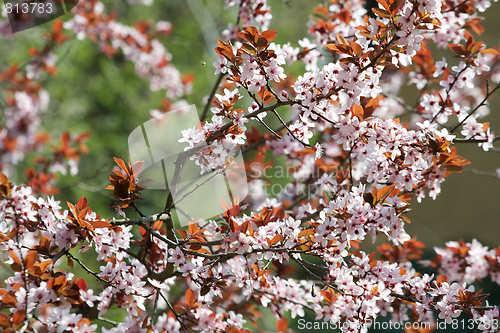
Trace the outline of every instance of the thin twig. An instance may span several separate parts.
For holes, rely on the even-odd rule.
[[[474,138],[466,139],[459,138],[452,141],[455,143],[475,143],[488,142],[488,140],[486,138],[482,139],[472,139]],[[495,136],[492,141],[494,142],[500,140],[500,136]]]
[[[271,128],[261,119],[259,117],[255,117],[255,119],[256,119],[270,132],[277,138],[280,139],[282,139],[280,135],[279,135]]]
[[[309,273],[309,274],[317,279],[326,286],[327,286],[338,292],[339,292],[337,288],[337,287],[334,286],[328,283],[322,278],[317,275],[307,268],[305,264],[300,260],[296,258],[293,256],[291,256],[293,260],[297,262],[301,267]]]
[[[221,82],[224,76],[224,73],[220,73],[214,85],[206,103],[201,116],[200,119],[201,122],[204,122],[213,99]]]
[[[398,97],[391,94],[387,92],[382,92],[382,95],[392,99],[402,106],[407,112],[412,113],[417,113],[417,110],[414,108],[408,105]]]
[[[142,213],[136,205],[135,202],[132,202],[131,206],[132,206],[137,213],[143,218],[147,216],[146,215]]]
[[[170,303],[168,299],[160,292],[159,292],[161,297],[163,298],[169,308],[172,312],[176,318],[176,319],[186,331],[192,333],[192,331],[187,327],[179,314],[175,311],[173,307]]]
[[[108,319],[98,316],[97,319],[111,325],[116,326],[114,327],[118,326],[118,323],[109,319]]]
[[[69,252],[65,252],[65,255],[71,259],[72,260],[77,262],[87,273],[92,275],[97,279],[102,282],[108,284],[112,283],[111,282],[104,279],[84,265],[81,261],[70,253]]]
[[[312,148],[312,147],[301,140],[294,134],[279,115],[276,110],[272,110],[281,123],[287,130],[293,138],[307,148]]]
[[[446,106],[446,102],[448,101],[450,93],[461,74],[467,69],[469,68],[469,67],[468,63],[460,72],[458,72],[454,79],[447,90],[446,91],[446,97],[443,101],[443,104],[441,108],[433,117],[430,122],[433,123],[441,113],[445,110]]]
[[[497,174],[494,172],[490,172],[473,169],[472,169],[466,168],[468,169],[463,169],[463,172],[468,172],[477,175],[488,177],[492,177],[496,179],[499,179]]]
[[[450,131],[450,134],[454,134],[452,133],[459,127],[472,115],[482,106],[485,105],[486,102],[493,93],[500,88],[500,83],[497,84],[495,88],[491,91],[490,92],[488,87],[489,85],[487,80],[487,93],[479,105],[478,105],[460,122]]]

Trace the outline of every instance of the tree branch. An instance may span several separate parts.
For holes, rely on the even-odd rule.
[[[478,105],[460,122],[450,131],[450,134],[454,134],[452,133],[460,126],[472,115],[482,106],[486,104],[486,102],[489,98],[496,90],[500,88],[500,83],[498,83],[492,91],[489,91],[489,88],[488,81],[486,81],[487,83],[487,93],[479,105]]]
[[[213,87],[211,92],[205,105],[201,116],[200,119],[201,122],[204,122],[213,99],[222,80],[224,76],[224,74],[222,73],[220,73]]]

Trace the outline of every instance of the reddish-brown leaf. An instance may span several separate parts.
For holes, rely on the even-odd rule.
[[[382,18],[387,18],[391,17],[391,14],[387,11],[382,9],[376,8],[372,8],[372,11],[378,16]]]
[[[338,51],[337,46],[336,48],[336,44],[332,43],[328,44],[327,44],[324,46],[333,51]]]
[[[221,199],[219,199],[221,205],[225,212],[226,211],[228,210],[228,207],[225,201]]]
[[[256,42],[256,46],[260,49],[262,49],[266,47],[268,43],[266,38],[262,37],[259,37]]]
[[[2,312],[0,312],[0,327],[6,328],[10,328],[11,326],[10,319],[8,315]]]
[[[410,224],[411,224],[411,220],[407,217],[405,216],[401,216],[402,219],[406,222]]]
[[[391,11],[391,9],[385,0],[377,0],[377,2],[381,5],[382,5],[383,8],[389,12]]]
[[[78,287],[81,291],[82,290],[86,291],[87,290],[87,286],[85,280],[83,278],[79,279],[77,278],[75,282],[75,283]]]
[[[39,244],[40,248],[44,250],[45,252],[49,252],[51,241],[48,237],[44,236],[40,241]]]
[[[339,34],[336,35],[338,36],[336,36],[339,43],[343,45],[349,45],[349,44],[345,38]]]
[[[251,34],[249,35],[253,36],[253,37],[255,41],[255,37],[259,35],[259,32],[257,28],[253,26],[251,26],[246,29],[246,33]]]
[[[445,167],[446,171],[452,172],[459,173],[461,173],[463,170],[463,168],[459,166],[455,165],[445,165],[444,169]]]
[[[112,225],[108,222],[100,221],[93,221],[95,222],[91,222],[92,228],[96,229],[99,228],[106,228],[111,226]]]
[[[4,195],[8,197],[10,196],[11,188],[10,182],[8,177],[6,175],[1,172],[0,173],[0,195]]]
[[[16,326],[24,320],[26,316],[26,312],[24,311],[16,311],[12,316],[12,322],[13,326]]]
[[[350,245],[354,248],[359,250],[359,244],[357,240],[351,240],[350,243]]]
[[[314,229],[307,229],[303,230],[299,233],[298,238],[299,238],[312,235],[315,233]]]
[[[71,270],[74,266],[73,260],[72,259],[68,257],[67,260],[67,264],[69,268],[70,266]]]
[[[363,49],[362,48],[358,43],[354,42],[352,42],[351,45],[351,47],[353,51],[354,55],[357,55],[361,53]]]
[[[190,308],[194,305],[196,300],[194,294],[194,292],[189,288],[188,288],[185,294],[186,298],[186,302],[189,308]]]
[[[52,260],[50,259],[45,261],[44,261],[39,264],[39,268],[41,273],[43,274],[52,263]]]
[[[163,221],[157,221],[153,224],[152,229],[155,231],[157,231],[161,229],[163,225]]]
[[[76,205],[76,208],[80,210],[84,209],[84,208],[88,207],[88,202],[86,198],[85,197],[81,197],[78,201]]]
[[[394,185],[388,185],[390,186],[385,186],[385,187],[377,191],[377,200],[379,200],[388,196],[393,191],[394,187]]]
[[[137,177],[140,173],[142,170],[144,163],[144,161],[138,161],[134,163],[131,168],[132,173]]]
[[[471,162],[467,160],[461,156],[456,156],[452,158],[447,164],[452,165],[454,165],[461,166],[470,164]]]
[[[114,159],[118,166],[128,174],[126,175],[130,175],[127,167],[123,160],[122,160],[118,158],[114,157]]]
[[[11,295],[4,295],[2,298],[2,302],[6,304],[13,304],[14,306],[17,305],[17,299]]]
[[[466,55],[467,53],[467,52],[463,46],[458,44],[448,44],[448,46],[450,49],[452,51],[460,55]]]
[[[439,275],[436,279],[436,283],[437,283],[439,287],[441,284],[441,283],[446,282],[448,282],[447,278],[445,278],[447,277],[443,275]]]
[[[500,51],[499,53],[497,50],[490,48],[482,50],[481,49],[480,53],[485,54],[489,54],[500,55]]]
[[[277,332],[283,332],[283,333],[287,331],[288,329],[288,322],[286,318],[287,317],[281,317],[277,322]]]
[[[184,239],[182,240],[186,240],[188,238],[188,234],[186,230],[177,230],[177,231],[181,236]]]
[[[36,252],[30,252],[24,259],[24,265],[26,269],[32,271],[32,270],[37,258],[37,256]]]
[[[268,42],[270,42],[275,39],[276,35],[277,35],[277,31],[273,30],[267,30],[263,32],[262,35],[267,41]]]
[[[281,235],[277,235],[273,237],[270,241],[270,245],[272,245],[276,243],[282,239],[284,237]]]
[[[352,112],[353,116],[357,116],[358,117],[360,122],[363,121],[364,111],[362,106],[360,105],[354,105],[352,108]]]
[[[21,271],[22,269],[21,263],[18,257],[17,256],[13,251],[9,251],[9,254],[12,259],[15,262],[11,264],[11,268],[15,271]]]

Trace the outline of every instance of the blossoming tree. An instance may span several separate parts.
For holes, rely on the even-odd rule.
[[[150,81],[151,91],[165,90],[164,107],[151,111],[153,117],[185,104],[184,97],[191,92],[192,77],[180,74],[158,36],[173,31],[169,22],[122,24],[98,0],[81,0],[66,22],[55,20],[42,48],[30,48],[31,61],[25,66],[4,66],[0,75],[6,106],[0,136],[0,248],[11,275],[0,286],[0,327],[6,332],[249,332],[264,307],[276,316],[276,332],[291,331],[287,319],[312,314],[319,320],[337,322],[344,332],[366,332],[375,319],[390,315],[395,322],[448,322],[466,313],[481,332],[496,332],[499,309],[488,304],[485,295],[471,284],[487,276],[500,285],[500,248],[489,249],[478,242],[452,241],[437,249],[435,259],[423,262],[434,269],[435,274],[421,274],[415,260],[421,258],[423,245],[405,231],[411,197],[419,201],[439,195],[442,181],[470,162],[458,155],[460,142],[474,142],[487,151],[498,138],[480,118],[489,112],[488,99],[500,86],[499,49],[489,48],[471,34],[483,32],[480,14],[490,6],[489,0],[377,0],[378,6],[368,9],[361,0],[334,0],[317,7],[308,25],[309,38],[280,45],[273,42],[279,31],[269,30],[271,10],[265,0],[226,0],[226,7],[237,7],[237,24],[230,24],[218,41],[214,66],[218,78],[197,127],[181,129],[187,157],[195,161],[202,173],[229,167],[238,148],[244,151],[250,189],[250,197],[223,204],[224,213],[209,220],[176,228],[170,212],[176,206],[171,196],[165,196],[165,209],[146,217],[138,202],[147,186],[140,177],[141,161],[125,162],[118,157],[107,190],[120,217],[100,216],[89,207],[92,197],[62,204],[49,195],[57,193],[56,173],[78,174],[78,158],[89,151],[85,142],[90,133],[65,133],[49,157],[35,159],[36,164],[25,172],[29,183],[14,185],[7,176],[28,153],[39,151],[49,144],[48,137],[39,133],[40,115],[51,99],[40,78],[42,74],[57,75],[55,51],[71,38],[92,40],[110,58],[120,53],[135,66],[136,74]],[[261,195],[265,181],[254,174],[266,167],[265,156],[282,156],[293,170],[287,190],[272,198]],[[418,89],[417,102],[412,106],[399,96],[399,83],[406,78]],[[361,251],[364,242],[381,236],[388,241],[371,254]],[[431,50],[448,47],[459,60],[451,67],[449,58],[435,59]],[[285,70],[292,62],[304,62],[303,75],[293,79]],[[80,253],[101,263],[99,271],[90,269]],[[110,320],[109,312],[124,309],[121,322]],[[88,275],[76,277],[71,268],[80,266]],[[8,24],[3,22],[0,31],[9,39]],[[281,123],[278,129],[267,124],[273,117]],[[304,195],[304,188],[313,185],[316,191]],[[296,279],[296,270],[309,279]],[[252,126],[260,123],[265,132]]]

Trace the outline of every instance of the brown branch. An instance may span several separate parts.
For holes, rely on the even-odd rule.
[[[482,106],[486,104],[486,102],[493,93],[500,88],[500,83],[497,84],[495,88],[491,91],[489,91],[489,86],[488,81],[486,81],[487,85],[487,93],[481,102],[460,122],[450,131],[450,135],[451,134],[460,126],[472,115]]]
[[[469,138],[471,139],[464,139],[460,138],[454,140],[454,143],[475,143],[488,142],[487,139],[475,139]],[[500,136],[495,136],[497,137],[493,138],[493,142],[500,140]]]
[[[69,258],[74,261],[75,261],[89,274],[93,276],[98,280],[104,283],[109,284],[112,282],[106,280],[101,277],[95,272],[91,270],[87,267],[77,258],[67,251],[64,254]]]
[[[283,138],[279,135],[271,128],[261,119],[259,117],[255,117],[255,119],[256,119],[270,132],[271,132],[276,138],[281,139]]]
[[[297,141],[307,148],[311,148],[311,146],[307,144],[298,138],[296,136],[290,129],[279,115],[276,110],[273,110],[273,112],[279,120],[282,125],[283,126],[284,126],[290,135]]]
[[[201,122],[204,122],[211,104],[214,97],[221,82],[224,76],[224,73],[221,72],[218,77],[214,85],[206,103],[201,116],[200,119]]]
[[[446,97],[443,101],[443,104],[441,108],[433,117],[430,122],[431,123],[433,123],[441,113],[445,110],[446,106],[446,102],[448,101],[450,93],[461,74],[467,69],[469,68],[469,64],[465,64],[467,65],[459,72],[457,74],[449,87],[446,91]]]
[[[164,300],[176,318],[176,319],[187,332],[192,333],[192,331],[187,327],[179,314],[175,311],[173,307],[170,303],[168,299],[159,291],[158,291],[160,295]]]

